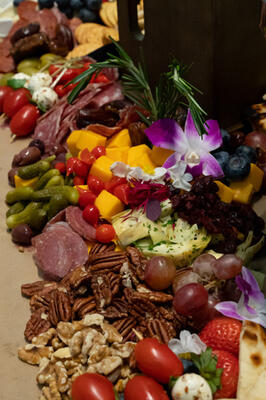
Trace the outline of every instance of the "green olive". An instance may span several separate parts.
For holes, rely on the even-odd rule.
[[[24,68],[19,72],[22,72],[26,74],[31,76],[39,72],[39,69],[32,67],[28,66],[30,67]]]
[[[5,86],[7,85],[7,81],[12,78],[14,74],[12,73],[6,73],[5,75],[4,73],[0,79],[0,86]]]
[[[46,53],[40,57],[41,68],[42,68],[51,63],[53,63],[57,61],[62,60],[62,57],[59,56],[55,54],[50,53]]]
[[[40,68],[40,60],[37,58],[29,58],[21,61],[17,66],[17,70],[18,72],[22,72],[26,73],[25,70],[25,68],[29,68],[28,67],[37,69],[38,71]]]

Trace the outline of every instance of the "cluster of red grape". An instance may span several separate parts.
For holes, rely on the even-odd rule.
[[[145,271],[145,281],[149,287],[155,290],[165,290],[171,286],[174,294],[173,306],[177,313],[188,317],[192,317],[194,321],[199,323],[206,322],[214,318],[218,313],[214,307],[221,299],[219,292],[220,283],[228,282],[240,273],[242,268],[242,260],[234,254],[227,254],[216,259],[212,254],[203,254],[196,258],[190,268],[186,268],[182,270],[176,270],[174,263],[170,259],[160,256],[152,257],[148,262]],[[217,287],[217,291],[212,289]]]

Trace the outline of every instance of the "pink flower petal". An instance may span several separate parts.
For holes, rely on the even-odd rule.
[[[182,155],[186,150],[187,146],[187,142],[183,131],[181,127],[177,124],[175,120],[171,119],[160,119],[162,120],[155,121],[150,127],[145,130],[147,136],[153,145],[167,149],[174,150],[178,150]]]
[[[200,154],[200,158],[203,165],[202,171],[203,175],[208,176],[210,175],[214,177],[223,177],[224,175],[223,171],[217,160],[210,154],[208,153],[202,153],[204,154]]]
[[[167,169],[175,165],[176,163],[176,162],[180,160],[180,155],[176,153],[175,153],[168,157],[168,158],[163,165],[164,166],[162,167]]]
[[[188,165],[187,168],[186,172],[190,173],[194,178],[201,175],[203,171],[203,163],[201,160],[200,163],[193,166],[192,164]]]
[[[207,129],[208,135],[203,136],[204,146],[205,150],[210,152],[218,148],[222,145],[222,137],[220,129],[217,121],[215,120],[208,120],[205,125],[206,131]]]
[[[219,311],[222,314],[228,317],[234,318],[240,320],[244,320],[244,319],[238,312],[237,307],[237,303],[230,301],[224,301],[226,302],[221,302],[215,305],[215,309]]]

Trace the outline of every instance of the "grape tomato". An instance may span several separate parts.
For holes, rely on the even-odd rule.
[[[121,201],[125,204],[128,205],[128,200],[130,189],[130,187],[128,183],[124,184],[122,184],[115,187],[113,193]]]
[[[94,203],[96,199],[96,195],[92,192],[88,190],[81,190],[83,191],[79,191],[79,206],[83,209],[89,204],[94,204]]]
[[[76,157],[70,157],[67,161],[66,166],[67,176],[68,176],[72,173],[74,172],[74,164],[77,162],[78,158]]]
[[[3,108],[4,100],[9,93],[13,92],[13,89],[11,87],[7,86],[0,86],[0,113],[4,112],[3,111]]]
[[[101,224],[103,225],[99,225],[96,230],[96,238],[99,242],[104,243],[108,243],[114,239],[116,235],[115,231],[112,225],[108,224]]]
[[[83,217],[85,221],[94,226],[96,226],[98,222],[99,218],[99,211],[97,207],[93,204],[89,204],[84,208],[83,213]]]
[[[124,178],[116,176],[113,176],[109,182],[106,182],[105,187],[106,190],[112,193],[115,187],[122,184],[126,184],[127,182],[128,181]]]
[[[99,374],[95,373],[86,373],[77,377],[74,381],[72,385],[72,399],[75,400],[115,400],[115,395],[112,383],[105,377]]]
[[[162,386],[153,379],[147,376],[138,375],[129,380],[125,388],[124,395],[125,400],[169,400],[169,398],[164,390]]]
[[[106,155],[106,150],[104,146],[99,146],[101,145],[97,146],[94,148],[92,148],[94,149],[90,152],[94,155],[96,159],[104,155]]]
[[[24,106],[29,104],[30,102],[31,96],[30,91],[24,88],[19,88],[21,89],[15,90],[7,94],[4,100],[3,107],[3,112],[11,118]]]
[[[86,178],[88,174],[89,170],[89,169],[88,165],[79,159],[77,159],[73,166],[73,172],[78,176],[84,178]]]
[[[40,113],[39,109],[35,106],[31,104],[28,104],[24,106],[12,117],[10,124],[10,128],[13,134],[17,136],[25,136],[31,133],[34,129],[36,125],[37,119],[39,118],[40,114]]]
[[[89,175],[87,179],[87,183],[88,187],[91,191],[97,195],[103,190],[104,190],[105,186],[103,182],[98,178],[96,176],[90,175]]]
[[[92,165],[96,159],[94,155],[87,149],[89,148],[86,148],[82,150],[79,156],[82,161],[88,165]]]

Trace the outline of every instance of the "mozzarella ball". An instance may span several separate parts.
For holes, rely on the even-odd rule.
[[[35,101],[42,111],[46,111],[50,109],[57,101],[58,100],[58,96],[56,92],[53,89],[45,87],[43,87],[33,92],[32,100]]]
[[[52,77],[47,73],[41,72],[39,72],[31,76],[29,81],[27,84],[27,88],[32,92],[33,92],[43,87],[48,87],[51,85],[52,81]]]
[[[202,400],[212,400],[213,398],[211,389],[209,385],[205,379],[201,376],[197,374],[193,373],[188,373],[181,376],[176,382],[173,388],[171,393],[173,400],[195,400],[193,399]]]

